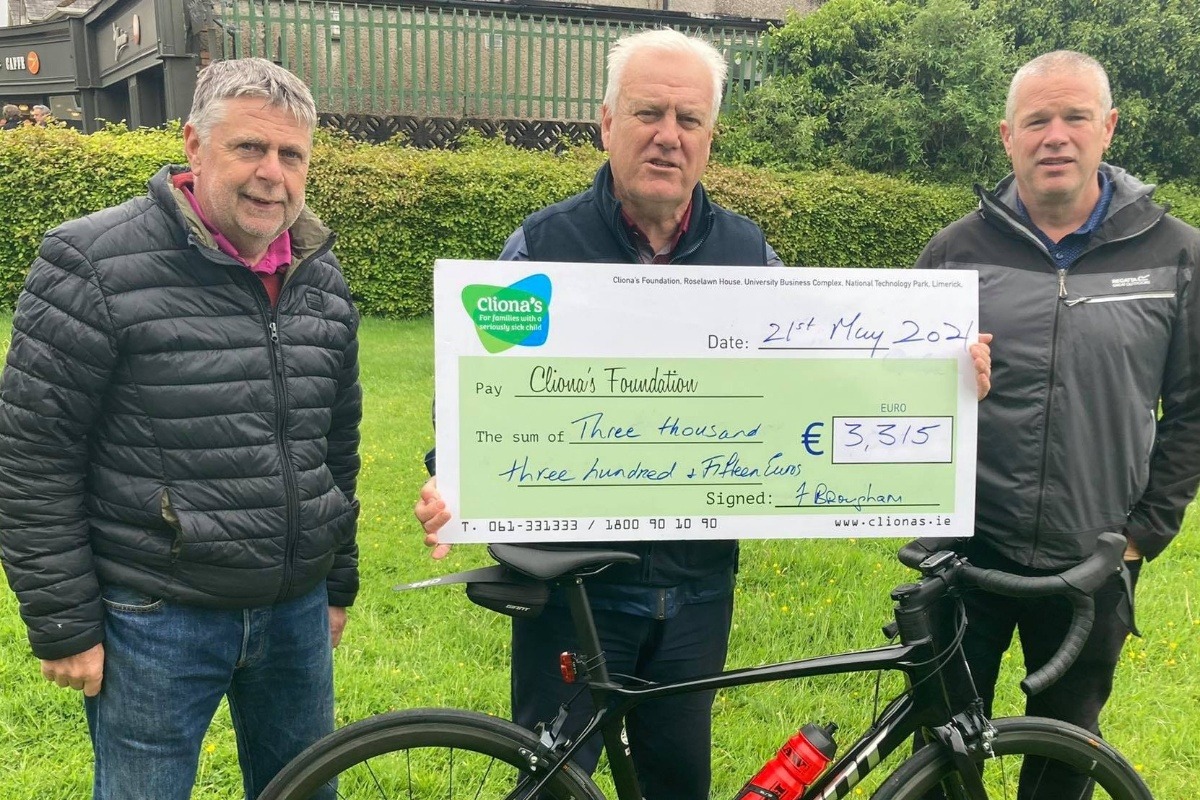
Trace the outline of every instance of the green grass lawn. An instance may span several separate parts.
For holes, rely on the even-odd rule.
[[[431,322],[366,320],[362,329],[362,377],[366,396],[360,537],[363,588],[335,660],[339,725],[386,710],[425,706],[462,706],[504,715],[507,707],[507,620],[468,603],[460,587],[395,594],[392,585],[484,563],[487,555],[477,546],[459,547],[446,564],[430,561],[410,509],[425,475],[421,456],[431,444],[432,346]],[[1104,720],[1106,736],[1136,764],[1159,800],[1193,800],[1200,780],[1200,554],[1195,513],[1169,552],[1143,571],[1137,617],[1146,637],[1129,641]],[[902,540],[747,542],[744,546],[729,666],[742,666],[881,644],[880,626],[889,619],[889,589],[910,577],[891,555]],[[5,591],[0,594],[0,793],[2,800],[61,800],[90,797],[90,754],[80,695],[44,682],[27,648],[14,597]],[[730,690],[718,695],[715,728],[714,798],[730,797],[801,723],[831,720],[839,722],[843,743],[856,737],[874,714],[875,680],[861,674]],[[203,749],[195,798],[233,800],[242,796],[228,711],[221,709]],[[1020,712],[1018,653],[1009,656],[998,714]],[[884,698],[899,690],[898,678],[887,674],[881,683]]]

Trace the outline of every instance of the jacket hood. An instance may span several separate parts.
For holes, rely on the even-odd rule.
[[[1099,168],[1114,184],[1114,192],[1101,227],[1096,233],[1103,239],[1104,228],[1120,213],[1122,217],[1121,224],[1122,229],[1143,227],[1154,223],[1168,211],[1167,207],[1154,203],[1152,197],[1157,185],[1144,183],[1122,168],[1102,162]],[[1010,172],[990,193],[978,183],[973,187],[979,199],[979,209],[985,216],[1002,218],[1011,225],[1032,234],[1027,225],[1016,212],[1018,195],[1014,172]]]

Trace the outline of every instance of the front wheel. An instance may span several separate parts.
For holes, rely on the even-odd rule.
[[[477,800],[527,800],[535,775],[543,775],[550,764],[540,763],[534,754],[538,743],[532,733],[510,722],[479,713],[442,709],[422,709],[384,714],[349,725],[318,741],[290,762],[266,788],[257,800],[324,800],[333,798],[359,800],[451,800],[462,797]],[[589,777],[573,764],[567,764],[538,796],[538,800],[605,800]]]
[[[1061,722],[1031,716],[992,720],[996,735],[992,743],[994,756],[983,761],[983,778],[989,800],[1126,800],[1153,800],[1151,793],[1131,765],[1111,746],[1086,730]],[[936,798],[961,796],[952,760],[939,748],[930,746],[923,748],[902,764],[873,795],[873,800],[932,800]]]

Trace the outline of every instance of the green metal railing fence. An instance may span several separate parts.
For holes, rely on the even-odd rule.
[[[603,93],[605,53],[620,36],[648,25],[644,20],[589,17],[480,8],[481,3],[458,7],[287,0],[217,0],[213,3],[214,23],[207,32],[207,47],[212,59],[259,56],[277,61],[307,81],[321,111],[330,113],[538,119],[597,122]],[[672,27],[706,38],[726,54],[730,64],[726,103],[760,82],[772,69],[763,42],[764,24],[740,27],[721,21],[693,18]]]

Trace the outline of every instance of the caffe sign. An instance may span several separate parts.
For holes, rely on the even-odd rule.
[[[4,57],[4,70],[12,72],[26,71],[35,76],[40,70],[41,64],[40,59],[36,51],[31,51],[24,55],[16,55]]]

